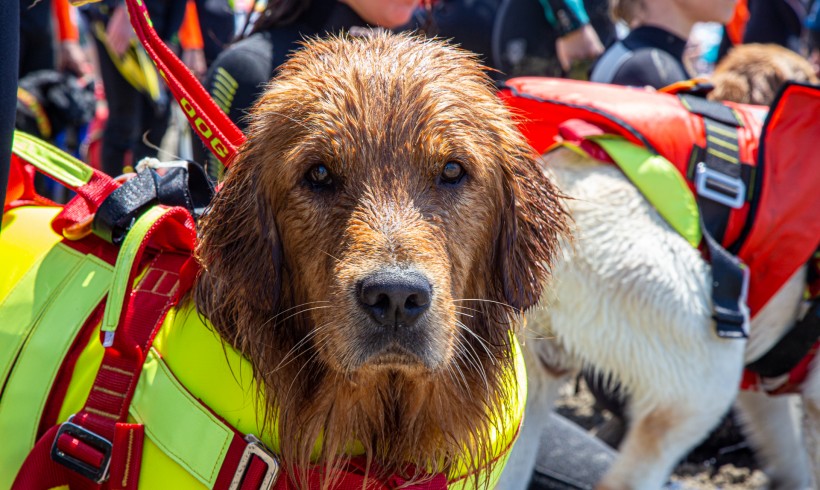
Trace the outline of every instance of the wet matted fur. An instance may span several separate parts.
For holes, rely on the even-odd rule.
[[[551,286],[545,293],[540,307],[528,314],[527,347],[541,362],[541,369],[528,370],[531,405],[527,407],[525,429],[515,448],[527,443],[526,438],[539,433],[561,385],[582,368],[591,368],[615,382],[628,400],[626,409],[629,425],[616,458],[596,488],[600,490],[653,490],[662,488],[678,461],[708,434],[737,398],[746,423],[744,428],[775,489],[811,489],[812,465],[818,478],[820,419],[820,364],[814,363],[802,394],[806,415],[802,442],[798,420],[791,411],[788,397],[770,397],[762,393],[738,392],[744,363],[760,358],[796,320],[804,291],[806,268],[799,269],[752,320],[749,339],[722,339],[715,334],[711,298],[711,269],[698,252],[668,224],[618,168],[562,148],[544,155],[544,164],[563,193],[567,193],[572,222],[573,243],[566,245],[553,270]],[[506,490],[526,489],[525,483]]]
[[[313,460],[334,469],[353,440],[381,473],[403,473],[408,463],[435,472],[448,471],[457,459],[472,464],[477,479],[493,466],[488,434],[500,420],[511,398],[505,376],[512,367],[511,333],[519,323],[519,311],[537,302],[567,220],[554,187],[540,170],[527,143],[518,132],[475,57],[442,42],[378,33],[370,37],[312,40],[283,66],[252,112],[248,138],[202,226],[197,255],[204,269],[194,289],[197,307],[221,336],[249,357],[266,398],[268,423],[276,416],[282,459],[292,472],[306,469],[317,439],[324,441]],[[432,291],[429,307],[414,325],[386,336],[361,307],[358,290],[365,276],[383,271],[412,271],[428,281]],[[447,163],[450,178],[460,168],[465,173],[456,181],[441,174]]]
[[[770,105],[783,84],[788,81],[818,84],[818,79],[810,62],[798,54],[784,47],[774,44],[747,44],[734,47],[716,67],[711,81],[715,88],[708,96],[710,100],[728,101],[751,104]]]

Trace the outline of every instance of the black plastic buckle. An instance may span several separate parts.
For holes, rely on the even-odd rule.
[[[229,487],[229,490],[238,490],[241,486],[241,484],[251,460],[254,456],[262,460],[267,466],[267,470],[260,486],[258,490],[267,490],[271,489],[278,479],[280,471],[280,466],[275,456],[268,451],[259,439],[249,433],[245,438],[248,443],[244,450],[237,467],[236,471]]]
[[[106,439],[72,422],[73,414],[67,422],[63,423],[58,430],[51,451],[52,460],[89,479],[96,483],[101,484],[108,480],[112,448],[112,443]],[[103,460],[100,467],[93,466],[60,450],[58,446],[58,440],[62,434],[68,434],[75,437],[103,454]]]
[[[712,317],[717,324],[717,332],[720,337],[725,338],[747,338],[744,328],[746,321],[745,316],[741,313],[722,308],[716,305],[714,309]]]

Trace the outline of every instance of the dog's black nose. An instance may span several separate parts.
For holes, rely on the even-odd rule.
[[[399,269],[382,271],[367,276],[358,283],[358,299],[363,309],[380,325],[400,325],[407,326],[411,325],[428,309],[432,294],[432,287],[425,277],[417,272]]]

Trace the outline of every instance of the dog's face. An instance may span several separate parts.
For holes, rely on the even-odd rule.
[[[488,391],[477,405],[492,404],[492,390],[500,385],[498,367],[509,363],[509,330],[520,310],[537,302],[557,237],[566,230],[556,195],[473,57],[438,42],[423,42],[413,37],[378,34],[370,38],[318,40],[293,56],[254,108],[249,138],[203,226],[199,253],[205,269],[197,291],[198,305],[222,334],[247,354],[280,406],[286,397],[267,374],[290,361],[314,381],[331,377],[352,383],[343,397],[353,398],[357,389],[370,398],[384,390],[390,402],[407,404],[404,382],[433,390],[457,382],[459,374],[468,386],[481,379]]]
[[[285,259],[300,300],[311,307],[311,324],[316,326],[315,343],[322,359],[335,370],[347,373],[365,369],[439,370],[450,360],[461,331],[478,298],[521,303],[517,298],[499,298],[485,290],[476,290],[470,279],[489,273],[504,210],[506,174],[502,165],[517,148],[507,148],[485,115],[499,105],[480,78],[463,80],[470,90],[456,89],[456,75],[449,79],[413,76],[424,59],[406,60],[407,66],[385,67],[376,63],[368,64],[366,48],[359,42],[359,60],[351,59],[336,68],[320,59],[315,71],[285,71],[285,80],[274,84],[257,109],[256,131],[272,133],[290,125],[287,140],[274,143],[282,152],[270,152],[263,164],[261,179],[274,214]],[[296,108],[288,106],[293,99],[301,104]]]

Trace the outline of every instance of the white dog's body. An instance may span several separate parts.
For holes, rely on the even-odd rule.
[[[795,320],[804,284],[804,270],[799,271],[753,320],[750,340],[722,339],[716,335],[711,317],[711,268],[694,248],[667,224],[616,166],[601,164],[563,149],[545,155],[545,167],[565,194],[575,223],[574,241],[565,246],[563,258],[557,263],[549,293],[528,317],[528,348],[541,362],[542,368],[530,370],[533,405],[528,409],[522,447],[528,446],[527,438],[539,437],[539,423],[547,417],[537,412],[550,409],[557,385],[584,365],[613,375],[629,398],[629,429],[620,447],[620,455],[598,487],[609,489],[660,489],[678,461],[716,425],[737,397],[744,361],[755,359],[767,350]],[[773,484],[780,488],[809,488],[812,476],[787,399],[746,392],[740,397],[754,443],[760,446]],[[820,397],[820,374],[815,371],[806,386],[808,415]]]

